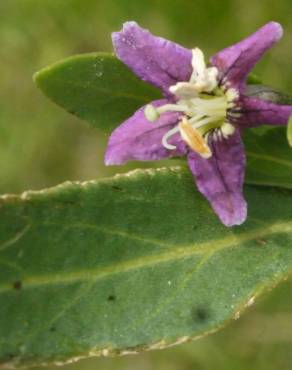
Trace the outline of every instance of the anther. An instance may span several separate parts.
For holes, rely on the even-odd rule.
[[[191,125],[189,124],[188,120],[184,117],[182,121],[179,124],[179,128],[182,139],[186,142],[188,146],[202,157],[207,159],[211,157],[212,155],[211,151],[204,138],[197,129],[196,129]]]

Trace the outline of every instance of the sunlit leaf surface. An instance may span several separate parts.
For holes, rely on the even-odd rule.
[[[249,219],[243,226],[229,229],[221,225],[208,204],[194,188],[193,181],[187,169],[177,168],[139,171],[110,179],[77,184],[68,183],[49,190],[25,193],[21,196],[4,196],[1,201],[0,246],[0,357],[2,363],[39,364],[45,362],[64,361],[81,356],[126,353],[158,348],[185,341],[216,330],[250,304],[262,290],[275,284],[289,273],[292,267],[292,215],[291,191],[272,188],[246,186],[245,191],[249,206]]]

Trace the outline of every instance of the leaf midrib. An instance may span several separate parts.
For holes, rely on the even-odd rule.
[[[122,273],[141,268],[145,268],[159,264],[173,261],[185,258],[189,258],[197,254],[209,254],[209,259],[216,253],[225,249],[235,247],[243,243],[256,239],[279,233],[292,233],[292,222],[282,222],[261,227],[249,232],[243,233],[239,235],[233,234],[225,238],[209,242],[205,242],[180,246],[172,251],[150,256],[144,256],[101,268],[64,273],[55,273],[55,274],[27,277],[22,279],[22,289],[55,284],[69,284],[79,282],[95,282],[112,275]],[[11,283],[0,284],[0,293],[4,293],[11,290]],[[102,229],[95,225],[89,227],[94,227],[100,231],[106,232],[106,229]],[[111,235],[114,234],[110,230]]]
[[[126,98],[140,101],[144,102],[148,102],[153,100],[153,97],[143,96],[138,95],[133,95],[129,93],[119,93],[118,90],[113,91],[105,88],[98,87],[95,85],[93,85],[93,81],[90,86],[91,90],[95,90],[97,92],[106,94],[111,96]],[[55,78],[54,76],[54,81],[61,82],[62,82],[68,85],[77,87],[78,88],[86,90],[87,89],[89,85],[85,85],[74,82],[68,80],[64,80],[60,78]]]

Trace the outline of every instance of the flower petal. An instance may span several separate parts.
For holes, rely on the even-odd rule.
[[[263,124],[274,125],[286,125],[292,113],[292,105],[284,105],[276,104],[272,102],[253,97],[242,96],[239,102],[241,116],[237,118],[235,122],[242,128],[249,127],[255,127]]]
[[[266,51],[272,47],[283,35],[283,30],[281,25],[276,22],[269,22],[258,30],[255,33],[234,45],[220,51],[211,58],[211,63],[219,69],[220,76],[219,77],[221,81],[226,77],[233,84],[240,89],[244,86],[246,77],[253,67]]]
[[[192,57],[191,51],[175,43],[153,35],[149,31],[142,28],[135,22],[126,22],[123,27],[122,31],[118,32],[112,34],[112,40],[117,56],[138,75],[141,79],[151,83],[156,86],[162,89],[166,95],[170,94],[168,90],[170,86],[175,84],[179,81],[188,81],[191,75],[192,71],[191,61]]]
[[[186,152],[186,147],[179,134],[175,134],[169,141],[170,144],[177,146],[177,150],[168,150],[161,144],[164,134],[174,127],[179,121],[180,114],[176,112],[170,112],[164,113],[154,122],[149,122],[146,118],[144,113],[145,107],[142,107],[131,117],[123,123],[116,129],[111,134],[105,156],[105,165],[119,165],[131,160],[157,160],[174,156],[184,155]],[[151,102],[156,107],[166,104],[167,99]]]
[[[245,221],[247,213],[247,206],[242,194],[242,189],[244,177],[245,163],[245,158],[243,146],[238,129],[234,134],[227,139],[224,139],[215,141],[211,138],[209,142],[213,154],[210,159],[204,159],[194,152],[190,152],[188,156],[188,164],[196,180],[197,186],[199,190],[208,200],[224,225],[228,226],[239,225]]]

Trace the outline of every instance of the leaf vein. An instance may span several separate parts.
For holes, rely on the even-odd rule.
[[[30,223],[29,225],[27,225],[20,231],[16,233],[16,235],[11,238],[0,245],[0,252],[4,251],[4,250],[18,242],[29,230],[31,227]]]
[[[246,154],[251,157],[255,159],[261,159],[266,161],[270,161],[281,165],[291,167],[292,169],[292,162],[288,160],[279,158],[278,157],[274,157],[266,154],[262,154],[249,151],[246,151]]]
[[[195,255],[205,254],[235,247],[242,243],[262,237],[279,233],[285,233],[287,234],[292,232],[292,222],[284,222],[282,223],[277,223],[258,228],[250,232],[239,234],[233,234],[225,238],[208,242],[203,242],[197,244],[193,243],[175,248],[174,250],[155,255],[138,257],[138,258],[120,262],[107,266],[89,270],[83,270],[71,272],[61,273],[53,275],[51,274],[27,277],[23,279],[23,288],[31,288],[37,286],[44,286],[52,284],[69,284],[88,281],[97,281],[108,277],[115,274],[125,273],[131,270],[150,267],[159,264],[170,262],[170,261],[193,257]],[[10,289],[10,285],[5,283],[0,286],[0,294]]]

